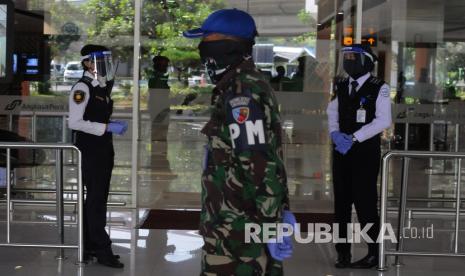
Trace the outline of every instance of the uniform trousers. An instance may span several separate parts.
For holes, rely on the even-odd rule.
[[[377,181],[380,165],[380,150],[379,137],[375,137],[362,143],[355,143],[345,156],[333,149],[333,172],[335,222],[339,227],[339,238],[347,238],[347,224],[351,223],[352,205],[354,204],[358,219],[362,230],[368,222],[374,224],[368,232],[369,237],[376,243],[368,243],[369,254],[378,256],[378,247],[376,242],[379,232],[379,218],[377,206]],[[336,243],[336,249],[339,254],[350,254],[351,244],[347,242],[345,243]]]
[[[81,149],[82,155],[82,170],[83,182],[87,190],[84,206],[84,232],[85,250],[103,251],[111,247],[111,241],[105,229],[106,225],[107,202],[108,198],[111,176],[114,163],[114,150],[111,142],[100,147]]]
[[[283,267],[282,262],[274,260],[269,253],[266,244],[244,244],[238,247],[238,243],[232,239],[222,240],[212,238],[204,237],[205,244],[202,249],[202,254],[201,271],[200,276],[283,276]],[[255,257],[247,257],[240,253],[254,253]]]

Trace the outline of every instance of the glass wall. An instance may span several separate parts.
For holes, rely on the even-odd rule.
[[[330,83],[324,80],[330,73],[332,64],[329,60],[317,61],[317,7],[314,1],[297,0],[289,1],[270,0],[264,1],[164,1],[158,2],[144,1],[142,6],[141,45],[142,98],[141,103],[142,117],[147,119],[147,128],[143,128],[141,155],[142,159],[139,192],[139,206],[154,208],[200,208],[200,191],[201,161],[206,137],[199,132],[208,119],[211,93],[213,87],[199,59],[197,47],[200,40],[188,40],[181,36],[182,31],[200,26],[208,14],[219,8],[236,8],[248,11],[256,21],[259,35],[256,40],[253,55],[256,66],[269,80],[276,92],[283,116],[286,157],[290,188],[295,208],[302,210],[327,211],[331,208],[329,149],[324,111],[329,97]],[[167,70],[160,73],[157,68],[162,59],[169,62]]]
[[[286,160],[293,210],[307,212],[332,212],[331,149],[327,131],[326,107],[332,90],[334,78],[343,74],[339,58],[340,49],[355,42],[359,31],[361,43],[370,44],[379,58],[374,74],[390,84],[394,124],[382,137],[382,150],[399,149],[456,151],[464,144],[455,138],[463,134],[460,127],[462,94],[465,90],[464,74],[463,44],[465,40],[464,23],[460,15],[465,9],[460,1],[347,0],[291,1],[268,0],[260,1],[226,1],[165,1],[155,4],[145,0],[142,9],[141,67],[143,91],[142,110],[148,120],[142,147],[143,173],[140,178],[139,204],[152,208],[198,208],[200,204],[200,163],[205,137],[199,132],[207,120],[211,85],[199,61],[196,46],[198,42],[181,38],[182,31],[199,25],[210,11],[223,7],[243,9],[251,13],[257,23],[259,35],[254,48],[254,60],[256,65],[269,79],[276,92],[283,116]],[[429,184],[414,189],[419,197],[436,193],[450,193],[452,186],[442,189],[441,185],[453,183],[454,178],[441,177],[440,173],[454,173],[454,161],[438,161],[422,163],[416,161],[415,168],[419,168],[418,185]],[[168,71],[160,77],[154,74],[152,59],[158,55],[169,59]],[[362,4],[362,14],[357,15],[357,2]],[[409,132],[405,133],[405,123],[409,123]],[[165,81],[156,84],[157,78]]]
[[[464,149],[460,138],[465,134],[462,126],[462,103],[465,98],[465,24],[462,17],[465,7],[464,1],[376,0],[262,0],[258,1],[232,0],[191,1],[187,0],[142,1],[141,14],[140,69],[139,83],[134,83],[134,1],[87,0],[83,1],[54,1],[29,0],[15,2],[15,19],[11,82],[0,83],[0,129],[18,135],[17,139],[41,142],[70,142],[71,133],[66,129],[67,100],[72,85],[81,75],[79,49],[87,43],[103,44],[111,48],[118,63],[117,77],[112,97],[115,101],[115,117],[132,121],[133,94],[137,86],[140,90],[140,113],[137,190],[131,189],[131,132],[115,138],[116,164],[112,180],[112,201],[122,202],[128,205],[151,208],[200,208],[200,164],[206,138],[199,132],[208,119],[212,85],[200,63],[197,48],[199,41],[182,38],[182,31],[199,26],[212,11],[221,8],[236,8],[248,11],[255,18],[259,32],[253,54],[256,65],[269,80],[276,93],[282,112],[286,162],[293,210],[309,212],[332,212],[331,147],[327,132],[326,107],[332,90],[334,78],[342,73],[339,55],[340,48],[354,42],[359,32],[361,41],[372,45],[380,60],[374,73],[391,86],[394,126],[383,134],[383,149],[441,150],[452,151]],[[417,178],[430,184],[416,189],[419,196],[452,194],[453,175],[448,178],[440,174],[454,174],[455,161],[430,161],[416,165],[430,174]],[[17,188],[53,189],[54,154],[50,152],[35,166],[18,169],[15,178]],[[75,180],[70,175],[67,186],[71,189]],[[130,193],[137,193],[137,202],[131,202]],[[33,198],[50,197],[46,194],[32,194]],[[357,3],[362,3],[362,14],[357,14]],[[65,161],[71,162],[74,157],[68,156]],[[437,182],[447,186],[433,186]],[[0,10],[0,28],[3,23]]]
[[[85,44],[101,44],[110,48],[118,66],[112,97],[115,103],[113,117],[131,121],[133,75],[134,5],[133,0],[113,2],[96,0],[76,1],[61,1],[28,0],[24,1],[13,1],[15,23],[12,27],[14,32],[12,47],[13,72],[11,81],[0,83],[0,128],[2,132],[2,141],[12,140],[57,143],[71,143],[71,133],[67,127],[68,99],[71,88],[83,74],[80,51]],[[44,157],[33,165],[15,169],[14,184],[15,196],[33,199],[54,198],[54,194],[45,191],[55,189],[55,153],[51,151],[43,151]],[[117,202],[127,206],[131,206],[131,137],[130,129],[124,136],[114,136],[116,157],[112,180],[110,202]],[[75,156],[66,153],[65,190],[76,190]],[[0,15],[0,26],[3,19]]]

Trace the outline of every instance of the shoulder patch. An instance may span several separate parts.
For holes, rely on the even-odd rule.
[[[82,103],[85,99],[85,92],[81,90],[76,90],[73,95],[73,99],[76,104],[78,104]]]
[[[242,124],[249,118],[249,107],[238,107],[232,109],[232,113],[233,117],[237,123]]]
[[[385,87],[382,87],[380,91],[380,95],[384,97],[389,97],[390,95],[390,93],[389,88],[384,86]]]

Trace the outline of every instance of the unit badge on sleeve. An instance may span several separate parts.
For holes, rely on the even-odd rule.
[[[76,90],[73,95],[73,99],[76,104],[78,104],[82,103],[85,99],[85,92],[80,90]]]

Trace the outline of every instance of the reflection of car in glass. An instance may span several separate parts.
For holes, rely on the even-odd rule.
[[[58,79],[58,78],[63,76],[65,68],[66,67],[62,64],[56,64],[52,62],[50,66],[50,74],[53,78]]]
[[[74,61],[66,64],[64,72],[64,80],[65,82],[70,81],[75,81],[81,78],[83,74],[83,70],[81,64],[82,63],[78,61]]]
[[[189,86],[193,86],[198,85],[200,84],[201,78],[200,76],[192,76],[188,78]]]
[[[199,76],[192,76],[188,78],[189,87],[190,86],[205,86],[207,82],[205,75],[206,74],[202,74]]]

